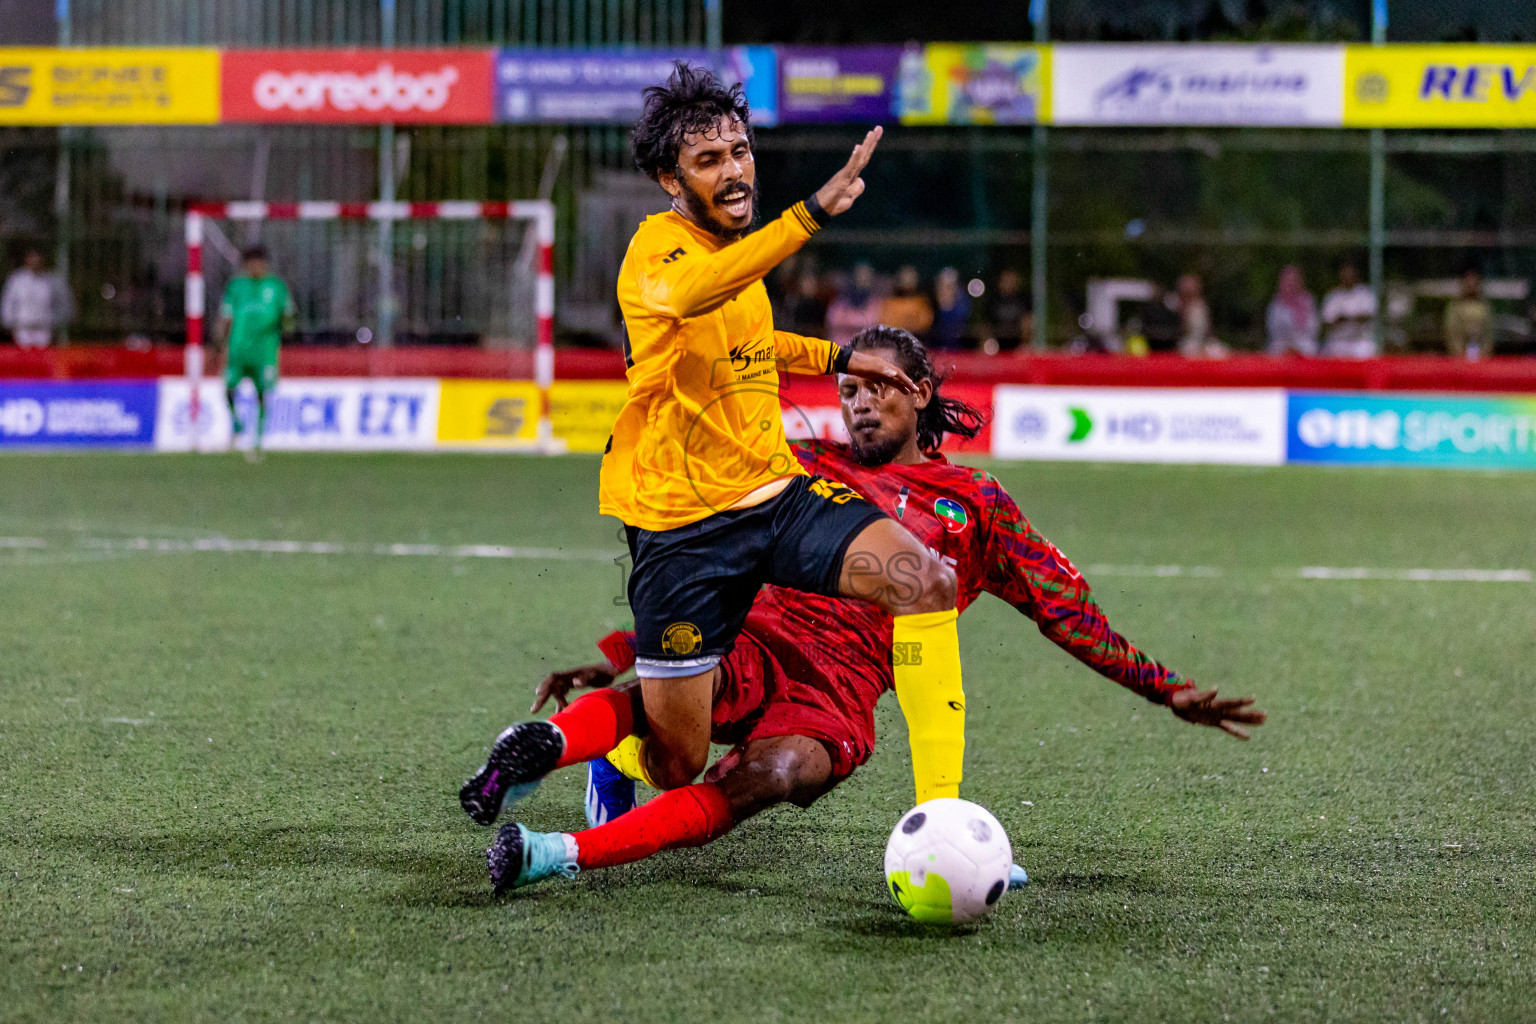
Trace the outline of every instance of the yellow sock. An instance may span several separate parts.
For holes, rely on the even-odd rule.
[[[941,797],[958,797],[963,765],[965,709],[957,626],[958,612],[954,610],[894,616],[893,621],[893,670],[897,697],[908,727],[917,803]]]
[[[640,737],[631,735],[624,738],[616,748],[606,755],[606,759],[619,771],[632,780],[644,783],[654,789],[660,789],[647,775],[644,766],[643,748],[644,740]]]

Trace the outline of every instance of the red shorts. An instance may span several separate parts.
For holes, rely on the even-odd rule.
[[[751,741],[786,736],[804,736],[822,741],[832,759],[832,775],[827,788],[833,787],[869,758],[875,742],[874,707],[888,686],[886,666],[863,666],[835,648],[791,640],[775,630],[775,620],[754,614],[749,617],[732,651],[721,662],[722,685],[713,707],[712,741],[735,748],[708,770],[706,780],[716,781],[740,762],[745,746]]]

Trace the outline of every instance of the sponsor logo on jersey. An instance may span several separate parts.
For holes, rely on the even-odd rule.
[[[963,506],[953,499],[940,497],[936,500],[934,506],[934,512],[943,524],[946,531],[950,533],[958,533],[964,530],[968,523],[968,516]]]
[[[690,622],[676,622],[667,627],[663,634],[661,644],[664,652],[674,655],[688,655],[696,653],[702,645],[702,635],[696,626]]]

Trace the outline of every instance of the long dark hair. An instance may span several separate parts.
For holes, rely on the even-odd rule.
[[[886,349],[895,351],[897,364],[913,382],[931,381],[932,396],[927,406],[917,413],[917,444],[922,453],[931,453],[939,450],[947,433],[969,440],[974,439],[986,425],[986,418],[980,410],[958,399],[941,395],[944,378],[935,371],[925,345],[911,333],[900,328],[878,325],[864,329],[851,339],[848,346],[852,351]]]
[[[745,130],[749,146],[754,145],[749,108],[740,84],[726,88],[711,71],[679,60],[674,62],[673,71],[665,84],[645,88],[643,95],[643,112],[632,128],[635,166],[655,181],[664,173],[676,174],[678,166],[678,155],[686,135],[710,132],[721,118],[741,123]]]

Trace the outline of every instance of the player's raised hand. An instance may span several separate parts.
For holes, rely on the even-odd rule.
[[[867,133],[863,141],[855,147],[848,161],[816,194],[816,198],[824,211],[831,216],[836,216],[848,210],[865,189],[865,184],[860,175],[870,159],[883,133],[883,128],[878,126]]]
[[[556,701],[558,711],[564,711],[568,705],[568,693],[574,688],[603,688],[612,685],[616,676],[612,666],[606,662],[553,673],[539,684],[536,690],[536,698],[529,712],[536,713],[552,698]]]
[[[906,374],[898,367],[886,360],[862,351],[855,351],[850,354],[848,374],[888,385],[905,394],[916,394],[919,390]]]
[[[1255,697],[1233,698],[1218,698],[1216,687],[1202,692],[1193,686],[1173,691],[1170,700],[1170,707],[1174,714],[1188,722],[1215,727],[1239,739],[1248,740],[1251,728],[1261,725],[1266,721],[1267,713],[1252,707]]]

